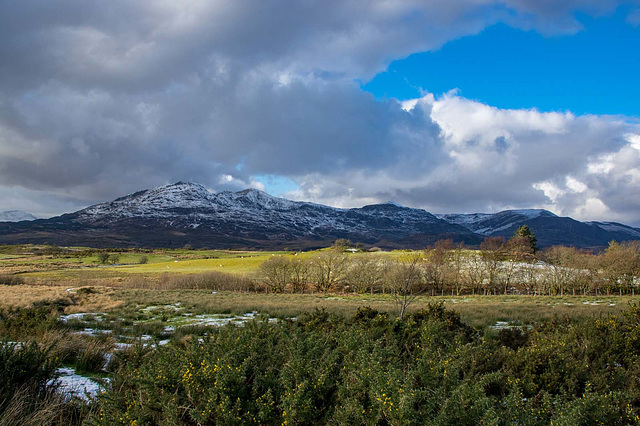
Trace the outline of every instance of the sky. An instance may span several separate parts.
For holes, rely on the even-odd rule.
[[[640,1],[594,0],[462,0],[458,1],[320,0],[198,0],[172,1],[0,0],[0,210],[20,209],[44,217],[69,212],[139,190],[180,181],[199,182],[215,191],[257,188],[278,196],[350,208],[389,200],[437,213],[492,212],[510,208],[543,208],[582,220],[607,220],[640,225],[640,35]]]

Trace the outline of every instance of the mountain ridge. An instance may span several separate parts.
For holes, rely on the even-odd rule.
[[[107,202],[96,204],[72,213],[32,222],[0,223],[0,243],[34,243],[49,242],[65,245],[156,247],[176,247],[189,244],[195,247],[228,248],[286,248],[296,249],[315,248],[329,245],[338,237],[386,248],[422,248],[444,237],[476,246],[487,236],[511,236],[516,228],[527,223],[536,235],[541,246],[560,244],[582,247],[602,247],[611,239],[640,239],[640,229],[613,222],[580,222],[573,219],[560,217],[546,210],[536,209],[507,210],[493,214],[484,213],[435,215],[425,210],[403,206],[390,202],[368,205],[358,208],[338,208],[309,202],[286,200],[252,188],[236,192],[226,191],[216,193],[197,183],[179,181],[173,184],[142,190]]]

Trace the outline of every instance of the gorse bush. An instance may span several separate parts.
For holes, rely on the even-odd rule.
[[[49,304],[46,304],[29,308],[16,308],[0,309],[0,338],[9,338],[18,341],[22,340],[26,337],[31,337],[55,329],[59,329],[61,326],[57,319],[58,312],[62,310],[62,306],[53,306]]]
[[[50,348],[44,349],[34,342],[22,344],[5,342],[0,342],[0,426],[81,425],[89,416],[92,408],[81,401],[71,399],[58,391],[56,381],[56,370],[59,365],[59,360],[51,356]]]
[[[594,424],[596,420],[606,424],[638,424],[640,404],[640,308],[633,306],[625,316],[583,320],[579,322],[557,321],[526,331],[504,332],[481,336],[461,321],[457,313],[444,309],[442,305],[433,305],[399,320],[369,308],[360,309],[354,317],[347,319],[320,311],[274,325],[264,321],[251,322],[245,327],[222,327],[201,340],[182,338],[181,342],[151,351],[142,347],[130,353],[113,377],[111,389],[100,399],[101,411],[94,421],[136,424],[461,424]]]
[[[5,342],[0,342],[0,378],[0,411],[2,411],[6,403],[11,399],[17,390],[27,385],[32,387],[35,393],[45,392],[49,386],[47,382],[54,377],[54,373],[56,369],[56,362],[49,357],[47,351],[42,349],[36,343],[24,344]]]

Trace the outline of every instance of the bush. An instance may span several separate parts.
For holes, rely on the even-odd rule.
[[[320,310],[302,316],[296,321],[283,321],[275,325],[260,320],[241,327],[228,326],[213,331],[201,341],[186,336],[180,342],[150,351],[141,347],[128,353],[113,378],[113,387],[99,400],[105,416],[139,424],[236,424],[240,419],[268,424],[522,424],[592,424],[598,419],[608,424],[627,424],[635,422],[640,409],[639,367],[636,359],[640,350],[640,314],[632,312],[623,319],[614,317],[584,320],[580,323],[558,322],[526,332],[512,330],[486,340],[461,321],[458,314],[437,303],[399,320],[369,308],[361,308],[353,318],[345,319]]]
[[[0,309],[0,338],[9,338],[15,341],[21,341],[41,334],[48,331],[61,328],[61,324],[57,320],[58,315],[64,308],[60,305],[54,305],[47,304],[39,306],[35,306],[31,308],[20,308]]]
[[[57,391],[56,378],[56,370],[59,365],[59,360],[51,357],[48,349],[43,349],[34,342],[23,344],[14,344],[6,342],[0,342],[0,405],[0,425],[81,425],[90,414],[91,408],[79,400],[72,400]]]
[[[101,252],[97,254],[98,262],[102,264],[106,264],[109,260],[110,256],[110,254],[106,252]]]
[[[167,275],[163,277],[159,285],[160,289],[185,289],[204,290],[227,291],[256,291],[257,288],[255,282],[250,278],[244,276],[214,271],[201,274],[192,274],[175,276]]]
[[[3,407],[2,404],[10,400],[16,391],[22,387],[28,385],[32,387],[37,394],[50,388],[47,382],[55,377],[56,363],[52,359],[48,357],[48,350],[43,350],[34,342],[27,344],[10,343],[5,341],[0,343],[0,376],[2,379],[0,382],[0,411]]]
[[[19,285],[24,284],[24,279],[21,277],[15,275],[5,274],[1,274],[0,277],[0,285],[9,285],[7,286]]]

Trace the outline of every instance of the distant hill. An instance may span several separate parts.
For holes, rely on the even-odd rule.
[[[534,231],[541,247],[557,244],[572,245],[579,247],[604,247],[611,240],[640,239],[640,229],[611,222],[580,222],[570,218],[559,217],[545,210],[510,210],[492,214],[456,214],[434,215],[422,209],[409,208],[391,202],[349,209],[343,209],[307,202],[298,202],[276,197],[255,189],[234,192],[226,191],[215,193],[196,183],[180,182],[174,184],[137,192],[106,203],[98,204],[70,214],[28,222],[0,223],[0,243],[55,243],[61,245],[80,245],[100,247],[181,247],[188,243],[195,247],[276,249],[304,249],[328,246],[337,238],[348,238],[353,241],[384,248],[423,248],[444,237],[475,246],[488,236],[511,236],[520,225],[527,224]]]
[[[476,233],[485,236],[502,236],[506,238],[510,238],[520,226],[526,224],[536,236],[540,247],[556,245],[569,245],[582,248],[598,248],[607,246],[611,240],[623,241],[630,240],[640,240],[640,229],[613,222],[581,222],[568,217],[560,217],[546,210],[540,209],[526,209],[522,210],[507,210],[492,214],[477,213],[473,214],[446,214],[437,216],[453,223],[459,224]]]
[[[10,210],[6,211],[0,211],[0,222],[11,222],[30,221],[38,219],[31,214],[23,211],[17,210]]]

